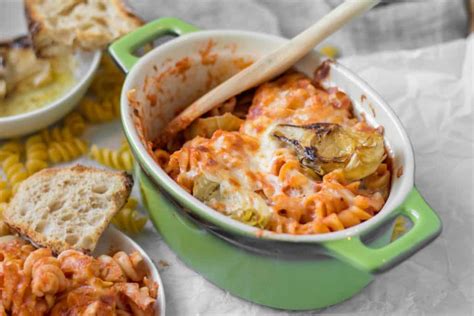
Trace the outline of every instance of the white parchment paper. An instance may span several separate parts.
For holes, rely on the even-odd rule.
[[[474,292],[473,221],[474,216],[473,168],[474,164],[473,67],[473,56],[474,37],[413,51],[395,51],[348,58],[340,61],[354,70],[381,94],[400,117],[408,132],[414,147],[416,159],[416,184],[423,196],[442,218],[443,231],[440,237],[421,251],[391,270],[376,277],[375,281],[353,298],[340,304],[318,312],[323,314],[396,315],[471,315],[473,311]],[[214,286],[180,262],[149,223],[144,233],[134,237],[150,255],[159,269],[164,282],[167,301],[167,311],[169,315],[282,315],[289,313],[259,306],[234,297]],[[118,122],[93,127],[88,130],[88,139],[100,145],[118,147],[121,134]],[[83,163],[92,164],[89,160],[81,159]]]

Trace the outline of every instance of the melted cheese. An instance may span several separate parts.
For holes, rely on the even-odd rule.
[[[324,180],[308,174],[300,164],[293,150],[282,145],[273,135],[274,127],[280,123],[301,125],[322,122],[335,123],[350,127],[366,123],[357,121],[352,112],[351,102],[345,94],[335,89],[326,90],[318,89],[311,83],[310,79],[301,74],[290,74],[274,82],[267,83],[258,88],[247,116],[239,131],[232,132],[219,130],[214,133],[210,139],[197,137],[186,143],[183,148],[171,155],[166,171],[191,193],[196,177],[204,176],[210,181],[218,184],[218,191],[203,202],[226,215],[234,215],[247,209],[253,209],[269,220],[268,228],[279,232],[300,233],[310,233],[327,232],[318,226],[323,219],[332,213],[338,213],[363,204],[355,205],[354,199],[363,193],[357,191],[360,183],[348,184],[335,172],[326,176]],[[371,192],[366,210],[370,216],[381,208],[384,202],[379,192]],[[326,226],[329,231],[341,226],[327,220]],[[347,224],[350,217],[355,211],[345,216],[341,219]]]

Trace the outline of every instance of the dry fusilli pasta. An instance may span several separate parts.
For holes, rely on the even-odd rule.
[[[0,179],[0,203],[9,202],[9,201],[11,197],[12,193],[11,189],[6,181],[1,181]]]
[[[47,167],[48,165],[48,156],[47,147],[41,135],[38,134],[28,137],[25,143],[26,159],[26,168],[31,176],[34,173]]]
[[[141,215],[136,209],[138,203],[136,199],[130,198],[124,207],[113,217],[112,222],[115,226],[124,231],[135,234],[141,231],[144,227],[147,221],[147,217]]]
[[[19,140],[10,140],[2,145],[0,148],[2,150],[12,153],[21,154],[23,150],[23,147]]]
[[[28,173],[23,163],[20,162],[20,158],[18,154],[13,154],[8,157],[2,162],[2,168],[11,187],[13,192],[15,192],[19,184],[28,177]]]
[[[80,111],[89,122],[95,123],[106,122],[111,120],[115,118],[115,115],[112,108],[112,104],[110,103],[88,97],[85,97],[81,102],[79,107]]]
[[[133,168],[133,157],[130,151],[126,148],[122,148],[118,150],[113,150],[106,148],[101,148],[95,145],[93,145],[90,150],[90,157],[101,164],[115,169],[122,170],[131,171]]]
[[[3,202],[0,202],[0,237],[2,236],[9,235],[10,233],[8,226],[3,222],[3,213],[6,208],[8,204]]]
[[[109,121],[119,116],[120,112],[120,100],[121,90],[124,79],[124,75],[114,64],[109,57],[104,57],[101,62],[101,66],[98,71],[90,88],[90,92],[92,92],[92,97],[85,98],[80,105],[80,111],[89,122],[96,123]]]
[[[82,135],[83,134],[86,127],[86,125],[85,121],[83,117],[80,113],[75,111],[67,115],[64,120],[64,124],[71,132],[71,134],[77,137]]]
[[[78,138],[73,138],[66,141],[57,142],[53,142],[49,144],[48,148],[48,152],[49,160],[54,163],[57,163],[70,161],[86,153],[87,153],[88,149],[86,141]]]
[[[407,228],[406,229],[407,220],[402,216],[398,216],[395,220],[395,221],[391,237],[391,241],[393,241],[397,239],[406,232]]]
[[[74,136],[70,128],[66,127],[62,127],[56,126],[56,127],[45,129],[41,131],[41,135],[44,141],[49,144],[49,143],[56,142],[66,141],[71,139],[75,137]]]

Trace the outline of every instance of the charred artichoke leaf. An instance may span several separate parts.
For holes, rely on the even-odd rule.
[[[217,196],[219,192],[219,183],[211,180],[207,178],[204,174],[199,174],[194,180],[194,184],[192,192],[193,196],[201,201],[205,202]]]
[[[194,138],[194,137],[199,136],[203,137],[210,138],[215,131],[220,129],[226,131],[238,131],[243,121],[243,120],[234,115],[230,113],[226,113],[222,115],[204,118],[200,118],[195,121],[184,131],[184,135],[187,141]]]
[[[346,176],[349,180],[353,180],[362,178],[374,172],[383,159],[384,153],[383,137],[377,131],[358,131],[335,124],[331,123],[316,123],[314,124],[300,126],[287,124],[281,124],[277,126],[273,134],[277,139],[293,148],[303,166],[311,169],[321,176],[336,169],[343,169]]]

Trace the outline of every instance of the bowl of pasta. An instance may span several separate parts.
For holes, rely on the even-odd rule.
[[[328,306],[352,296],[371,281],[371,274],[390,268],[420,249],[441,232],[440,220],[414,187],[414,157],[410,141],[400,121],[383,99],[355,74],[334,60],[323,61],[315,51],[307,55],[290,70],[271,81],[231,98],[193,122],[164,145],[159,134],[171,119],[204,93],[285,42],[283,38],[264,34],[240,31],[202,31],[180,20],[167,18],[152,22],[112,44],[109,51],[127,75],[121,95],[122,124],[138,165],[137,170],[146,204],[153,222],[164,238],[182,259],[213,282],[239,296],[269,306],[294,309],[306,309]],[[404,235],[383,247],[373,248],[365,245],[365,238],[401,214],[414,224]],[[178,36],[139,58],[132,54],[137,48],[152,40],[170,34]],[[261,250],[277,249],[272,254],[256,255],[230,248],[227,243],[243,240]],[[305,261],[285,261],[282,256],[290,253]],[[274,292],[261,291],[266,282],[272,282]],[[228,268],[239,261],[238,273]],[[304,253],[315,253],[315,258],[307,259]],[[302,294],[306,285],[315,291]],[[335,285],[334,279],[343,281],[343,285]],[[214,259],[205,261],[203,255]]]
[[[165,306],[163,285],[157,270],[151,260],[143,250],[127,236],[110,226],[102,236],[93,254],[88,255],[76,250],[65,250],[56,255],[48,248],[37,248],[26,240],[10,235],[0,237],[0,276],[2,280],[2,293],[1,310],[9,314],[16,314],[20,312],[41,315],[89,314],[98,315],[109,315],[117,313],[128,315],[165,315]],[[15,287],[24,289],[15,291]]]

